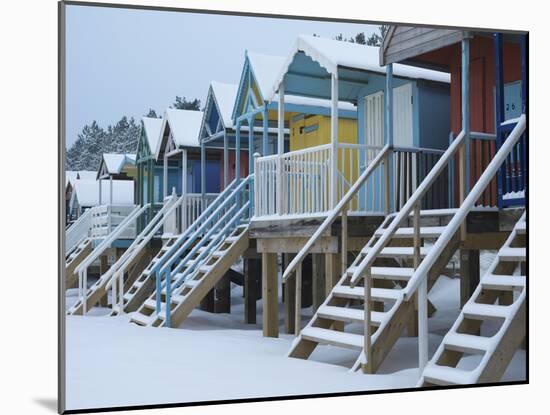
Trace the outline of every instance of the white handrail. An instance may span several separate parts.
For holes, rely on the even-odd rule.
[[[146,204],[140,208],[139,206],[134,208],[128,216],[104,239],[101,242],[82,262],[76,269],[75,272],[79,273],[88,268],[101,254],[112,242],[116,240],[121,233],[125,230],[127,226],[131,223],[142,213],[149,207],[149,204]]]
[[[412,296],[437,259],[440,252],[445,247],[456,232],[464,220],[494,176],[525,130],[526,124],[526,118],[524,113],[519,119],[517,124],[493,158],[470,192],[445,228],[444,232],[441,234],[411,278],[404,292],[405,299],[409,300]]]
[[[309,251],[319,238],[334,221],[338,216],[342,210],[352,199],[366,180],[378,166],[385,156],[389,149],[389,145],[385,145],[379,153],[362,174],[355,182],[336,206],[329,214],[325,220],[290,263],[285,270],[283,274],[282,281],[285,282],[296,269],[299,263],[301,263]]]
[[[89,236],[89,233],[91,225],[91,219],[93,207],[85,211],[72,225],[66,232],[65,241],[65,252],[66,254],[75,247],[80,244],[82,240]]]
[[[172,193],[171,198],[161,209],[136,238],[127,250],[123,254],[116,263],[111,266],[105,275],[105,278],[110,278],[115,272],[123,274],[128,266],[136,257],[144,246],[148,243],[177,207],[183,202],[185,195],[178,198]],[[111,279],[106,285],[106,289],[110,288],[113,282],[113,279]]]
[[[414,207],[428,190],[431,185],[443,170],[451,158],[462,144],[466,136],[463,130],[451,144],[416,190],[407,201],[403,207],[388,226],[382,235],[358,266],[354,272],[350,281],[350,284],[353,288],[366,270],[380,253],[403,220],[407,217]]]

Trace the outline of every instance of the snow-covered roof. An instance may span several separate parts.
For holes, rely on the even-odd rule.
[[[98,172],[94,171],[81,170],[77,172],[78,174],[78,179],[87,180],[95,180]]]
[[[70,183],[74,182],[74,180],[76,180],[78,176],[78,172],[76,171],[65,171],[66,180],[65,182],[65,186],[66,186]]]
[[[164,133],[167,124],[169,125],[175,144],[179,147],[198,147],[200,146],[198,138],[203,115],[203,111],[187,110],[168,108],[165,113],[162,130],[161,131],[161,138]],[[162,139],[158,141],[156,153],[158,157],[162,143]]]
[[[296,40],[289,54],[274,77],[270,71],[270,76],[273,76],[269,92],[264,97],[273,98],[296,54],[302,52],[323,67],[330,73],[337,73],[339,67],[344,67],[380,73],[385,73],[385,67],[379,65],[379,48],[360,44],[329,39],[315,36],[299,35]],[[450,74],[442,72],[400,64],[393,64],[393,75],[417,79],[422,79],[450,83]]]
[[[97,206],[99,203],[99,180],[75,180],[74,185],[74,189],[79,205],[85,207]],[[131,180],[113,180],[113,204],[134,204],[134,182]],[[103,180],[101,185],[102,197],[102,203],[108,203],[110,195],[110,180]]]
[[[145,133],[148,143],[150,151],[154,153],[158,145],[158,141],[160,140],[160,135],[163,121],[161,118],[157,118],[143,117],[142,119]]]
[[[223,83],[215,81],[211,81],[211,87],[213,92],[214,98],[218,106],[222,120],[223,125],[227,128],[231,128],[233,126],[232,117],[233,106],[237,95],[238,85],[234,84]]]
[[[124,167],[128,165],[135,165],[136,161],[136,154],[124,154],[108,153],[104,153],[102,157],[102,161],[100,167],[98,175],[100,174],[103,165],[105,166],[108,174],[120,174]]]
[[[266,55],[247,51],[247,55],[262,98],[271,102],[278,102],[277,97],[272,92],[272,88],[286,61],[285,57],[273,55]],[[330,100],[292,95],[285,95],[285,103],[290,104],[330,108],[331,104]],[[342,101],[337,105],[340,110],[356,111],[356,107],[351,103]]]

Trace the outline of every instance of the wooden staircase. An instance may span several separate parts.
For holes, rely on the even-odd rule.
[[[167,239],[161,248],[147,265],[143,269],[137,278],[131,283],[130,283],[123,296],[123,312],[131,312],[136,311],[139,307],[155,289],[155,276],[151,272],[152,269],[168,250],[177,240],[179,236],[174,236]],[[121,311],[118,306],[114,306],[110,316],[119,315]]]
[[[499,382],[514,354],[524,340],[526,333],[526,224],[525,212],[515,226],[509,237],[499,251],[490,267],[482,277],[479,284],[469,300],[464,306],[458,318],[445,336],[433,357],[425,368],[418,386],[467,384]],[[462,360],[466,357],[472,361],[479,360],[473,369],[467,369],[460,366],[469,362]]]
[[[76,287],[78,280],[78,276],[75,271],[78,266],[93,250],[92,245],[92,238],[86,238],[83,240],[70,251],[66,254],[65,279],[65,289]]]
[[[100,277],[97,282],[92,285],[86,295],[86,309],[89,310],[101,302],[108,294],[108,284],[111,278],[110,273],[106,273]],[[135,282],[137,277],[150,261],[149,252],[145,249],[140,251],[128,267],[127,278],[126,283],[129,285]],[[68,315],[83,315],[83,300],[79,299],[67,312]]]
[[[394,232],[388,245],[384,247],[374,261],[371,270],[371,279],[370,302],[372,311],[370,315],[370,326],[372,350],[371,361],[367,368],[364,358],[365,290],[362,277],[353,287],[350,282],[359,265],[382,236],[393,218],[393,214],[387,218],[348,268],[310,321],[299,334],[288,353],[289,357],[307,359],[318,345],[330,345],[355,350],[360,353],[351,370],[361,369],[375,373],[407,325],[414,324],[416,318],[414,300],[404,301],[404,290],[414,272],[413,262],[414,252],[412,240],[414,233],[409,220],[405,220],[403,224]],[[459,237],[457,233],[451,240],[438,261],[429,272],[430,287],[435,282],[459,246]],[[420,238],[425,242],[437,239],[444,230],[445,226],[429,226],[434,222],[433,215],[427,212],[421,215]],[[431,248],[429,244],[424,243],[419,252],[421,259],[427,255]]]
[[[170,276],[173,289],[170,298],[170,326],[175,327],[179,326],[206,295],[245,251],[249,247],[248,225],[239,225],[232,232],[213,248],[208,246],[204,246],[198,249],[191,258],[187,261],[179,272]],[[131,322],[144,326],[152,326],[157,327],[165,325],[166,315],[166,285],[161,290],[160,301],[160,312],[157,314],[157,294],[155,290],[136,312],[131,315]],[[187,278],[181,281],[181,277],[189,267],[196,267],[195,271],[191,272]],[[203,260],[200,255],[206,251],[211,251]]]

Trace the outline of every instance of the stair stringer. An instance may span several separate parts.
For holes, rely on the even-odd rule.
[[[458,332],[467,334],[479,332],[482,320],[470,320],[466,318],[464,310],[469,310],[469,306],[473,304],[480,304],[495,305],[496,300],[502,301],[503,294],[511,291],[491,289],[484,289],[485,278],[493,274],[498,267],[497,275],[505,276],[512,274],[522,261],[501,261],[498,253],[494,261],[480,281],[474,292],[461,311],[457,319],[449,330],[423,372],[419,382],[417,386],[487,383],[493,383],[500,380],[515,352],[524,340],[526,333],[525,323],[526,319],[526,277],[521,275],[519,280],[523,280],[523,288],[511,305],[499,305],[507,308],[507,314],[500,328],[491,338],[497,340],[488,342],[489,346],[475,369],[471,370],[456,369],[456,366],[463,356],[462,352],[445,349],[446,339]],[[516,224],[513,230],[499,252],[509,247],[511,243],[518,234],[517,229],[524,224],[525,213]],[[433,368],[443,368],[445,379],[434,377]]]
[[[107,285],[111,279],[109,275],[104,274],[99,279],[89,290],[86,297],[86,309],[89,310],[102,301],[108,293]],[[131,263],[129,268],[131,268],[129,275],[131,275],[133,270],[134,280],[136,276],[135,271],[137,267],[142,269],[149,263],[148,258],[149,254],[148,249],[142,249]],[[78,300],[69,310],[67,314],[72,315],[82,315],[83,311],[83,300]]]
[[[78,282],[78,276],[75,272],[75,270],[78,266],[92,251],[92,240],[89,238],[85,238],[80,244],[67,255],[65,270],[65,288],[67,289],[76,287]]]

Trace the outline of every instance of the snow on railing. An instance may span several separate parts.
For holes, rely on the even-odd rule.
[[[160,229],[177,209],[184,203],[185,195],[178,198],[175,194],[171,194],[167,199],[164,205],[136,238],[130,246],[117,261],[109,269],[106,274],[100,277],[109,280],[106,285],[106,289],[112,288],[112,305],[113,311],[118,304],[119,314],[123,313],[124,277],[125,272],[139,254],[147,245],[152,238]]]
[[[117,239],[121,238],[126,234],[128,229],[133,225],[135,234],[136,222],[140,215],[148,209],[149,205],[147,204],[141,207],[134,207],[132,211],[119,223],[117,225],[115,229],[105,237],[83,261],[79,264],[75,270],[79,277],[79,300],[81,300],[83,305],[83,314],[86,313],[87,300],[86,302],[88,286],[87,285],[87,270],[89,266],[101,256],[108,247]]]
[[[90,231],[92,224],[92,212],[94,208],[90,208],[83,213],[66,231],[65,244],[65,255],[72,250],[81,242],[87,237],[90,236]]]
[[[173,245],[159,263],[155,264],[151,272],[156,274],[156,310],[157,314],[161,312],[161,289],[166,288],[166,326],[170,328],[170,298],[172,289],[176,289],[181,286],[188,276],[197,269],[202,259],[209,255],[222,239],[242,221],[250,219],[250,197],[249,193],[253,185],[254,175],[249,175],[246,179],[236,180],[222,193],[223,198],[218,197],[216,200],[186,232],[187,237],[179,243]],[[194,257],[202,247],[207,247],[195,259]],[[183,272],[183,267],[187,265],[187,267]],[[239,183],[236,187],[233,183]]]
[[[254,216],[258,217],[274,215],[299,215],[317,213],[327,213],[331,210],[330,195],[332,148],[330,144],[326,144],[281,154],[262,157],[255,157],[255,195]],[[342,198],[382,148],[362,144],[346,143],[338,143],[337,148],[336,196],[338,200]],[[378,210],[381,201],[377,194],[375,189],[380,187],[382,178],[380,174],[373,179],[368,191],[365,189],[350,202],[350,211]],[[367,199],[371,201],[372,209],[367,208]]]
[[[90,236],[93,238],[103,238],[107,236],[131,214],[135,208],[135,205],[119,205],[107,204],[94,207],[92,211],[91,226]],[[125,229],[125,233],[119,237],[121,238],[126,239],[134,239],[136,235],[136,226],[132,226]]]
[[[286,282],[293,272],[296,272],[296,318],[297,318],[295,326],[296,334],[298,334],[300,327],[300,321],[301,313],[300,309],[301,281],[301,265],[306,256],[309,254],[313,246],[338,217],[341,216],[342,220],[342,269],[347,268],[347,213],[349,206],[356,197],[363,186],[383,161],[387,161],[387,155],[390,147],[387,145],[381,149],[373,160],[369,164],[366,170],[357,179],[335,207],[296,256],[292,260],[283,273],[282,282]]]

